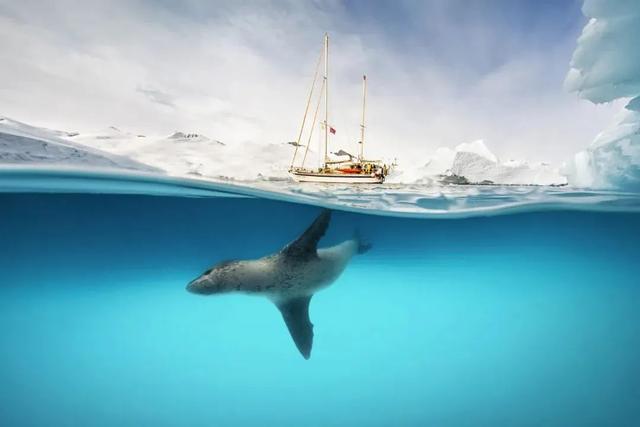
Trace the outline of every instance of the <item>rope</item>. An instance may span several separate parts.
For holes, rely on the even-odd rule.
[[[305,150],[305,152],[302,163],[301,167],[304,167],[304,164],[306,160],[313,133],[315,126],[320,105],[322,100],[322,96],[321,95],[318,99],[318,103],[317,103],[313,118],[313,120],[309,136]],[[323,79],[323,82],[321,86],[320,93],[324,88],[325,82]]]
[[[323,50],[321,50],[318,60],[311,88],[307,102],[302,122],[296,144],[293,157],[291,162],[290,169],[292,169],[294,165],[300,143],[301,138],[303,133],[308,112],[318,75],[323,54]],[[306,158],[306,152],[305,155]]]

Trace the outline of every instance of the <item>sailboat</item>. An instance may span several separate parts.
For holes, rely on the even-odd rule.
[[[313,182],[351,184],[378,184],[383,183],[389,171],[389,167],[380,160],[367,160],[364,156],[366,99],[367,83],[366,75],[363,76],[363,96],[362,119],[360,127],[359,155],[354,156],[342,150],[333,154],[342,156],[342,159],[331,159],[328,154],[330,135],[335,134],[336,130],[329,124],[329,37],[325,32],[323,43],[323,48],[319,58],[298,137],[292,144],[295,148],[289,171],[290,177],[299,182]],[[315,168],[305,167],[308,152],[322,101],[324,101],[324,117],[321,125],[324,132],[322,149],[323,155],[322,166]],[[302,145],[302,139],[309,114],[309,110],[318,78],[319,71],[322,60],[324,60],[324,70],[321,82],[320,93],[315,108],[303,157],[300,166],[295,166],[299,149]]]

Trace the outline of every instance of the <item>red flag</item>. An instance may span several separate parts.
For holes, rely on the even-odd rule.
[[[336,129],[332,127],[330,127],[330,133],[335,134],[336,134]]]

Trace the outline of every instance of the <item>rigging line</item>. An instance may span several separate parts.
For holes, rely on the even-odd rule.
[[[324,85],[325,101],[325,117],[324,124],[325,122],[324,137],[324,153],[323,168],[326,169],[327,165],[328,157],[327,153],[328,149],[329,129],[329,85],[328,81],[329,77],[329,38],[328,33],[325,33],[324,38],[324,79],[325,87]]]
[[[318,102],[316,106],[313,118],[312,126],[311,127],[309,136],[305,150],[305,151],[301,167],[304,167],[312,137],[315,126],[316,125],[317,117],[320,105],[322,100],[322,96],[318,97]],[[320,90],[321,94],[323,89],[324,89],[325,82],[324,79]]]
[[[367,79],[366,75],[363,75],[363,97],[362,118],[361,125],[360,150],[360,155],[359,155],[361,162],[364,158],[364,154],[365,132],[365,119],[366,105],[367,83]]]
[[[321,49],[321,53],[319,55],[311,88],[307,102],[303,118],[302,123],[296,143],[293,157],[291,162],[290,169],[292,169],[294,165],[300,143],[304,129],[307,116],[310,104],[319,72],[320,66],[323,56],[323,49]]]

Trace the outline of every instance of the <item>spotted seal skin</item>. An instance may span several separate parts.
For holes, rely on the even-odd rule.
[[[308,308],[311,298],[315,292],[332,284],[342,273],[353,256],[370,248],[356,239],[351,239],[329,248],[318,249],[317,245],[329,226],[331,214],[330,210],[324,210],[302,235],[278,252],[255,260],[232,260],[219,263],[189,283],[186,289],[190,292],[202,295],[222,294],[236,292],[266,296],[278,307],[283,317],[296,346],[306,360],[310,357],[313,339],[313,324],[309,321]]]

